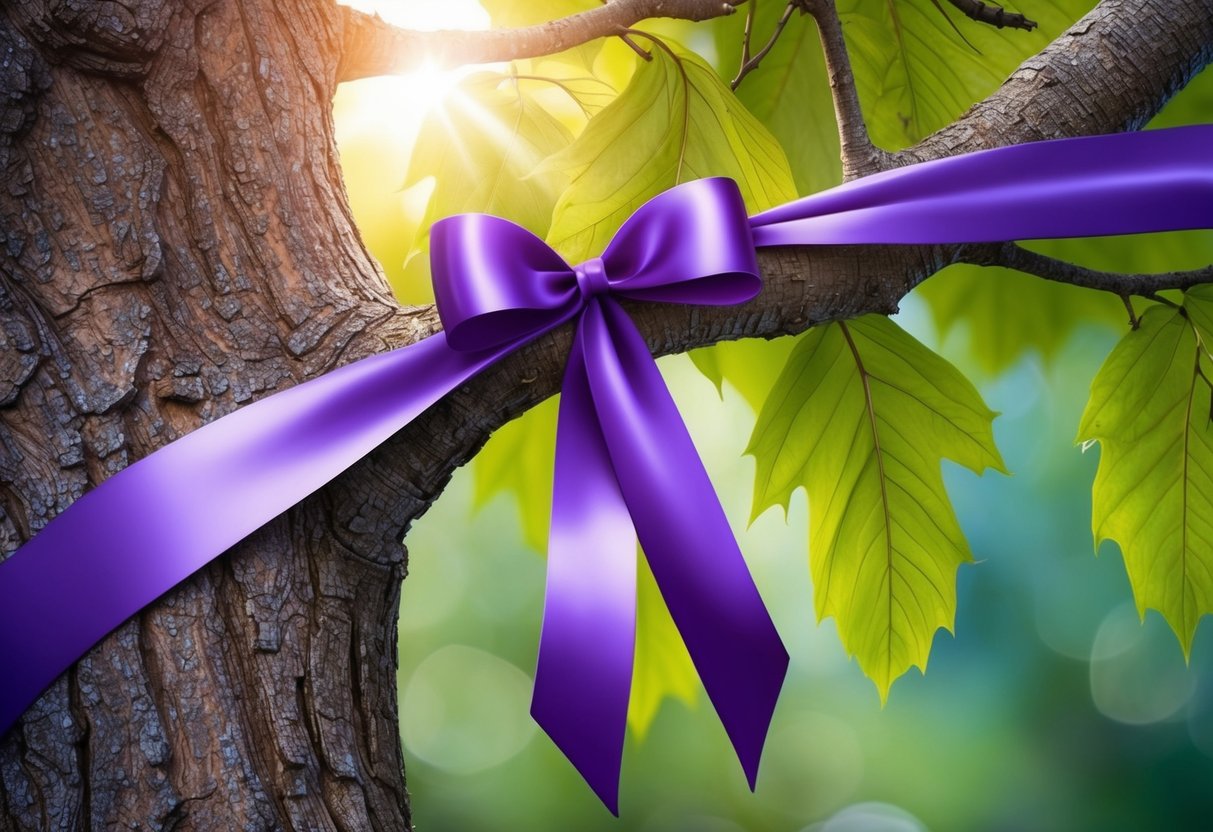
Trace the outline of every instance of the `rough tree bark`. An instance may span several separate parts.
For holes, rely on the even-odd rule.
[[[330,105],[358,20],[324,0],[29,0],[0,5],[0,558],[8,555],[90,487],[159,446],[247,402],[369,354],[417,340],[437,329],[432,309],[399,309],[353,227],[335,151]],[[495,428],[556,390],[569,334],[556,332],[456,392],[324,490],[274,521],[112,634],[52,687],[0,742],[0,832],[121,828],[401,830],[411,827],[395,708],[396,614],[406,560],[400,537]],[[1136,128],[1212,56],[1213,0],[1108,0],[956,123],[892,163],[1028,140]],[[893,308],[909,288],[962,254],[950,248],[851,248],[770,251],[761,258],[767,287],[757,301],[734,309],[633,308],[654,352],[666,353],[729,338],[797,332],[818,321]]]

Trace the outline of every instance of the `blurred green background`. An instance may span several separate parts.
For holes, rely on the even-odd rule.
[[[711,706],[702,696],[694,709],[669,699],[643,742],[630,737],[624,760],[621,821],[611,817],[527,714],[541,612],[544,564],[538,553],[523,546],[515,507],[505,496],[473,515],[470,471],[464,469],[408,537],[410,568],[401,610],[401,716],[409,784],[421,830],[608,829],[723,832],[770,830],[1196,830],[1213,828],[1213,646],[1206,628],[1196,638],[1190,668],[1167,625],[1152,611],[1140,625],[1118,551],[1109,544],[1095,557],[1091,546],[1089,490],[1097,459],[1071,444],[1088,382],[1114,340],[1110,333],[1086,331],[1071,340],[1047,371],[1035,357],[981,386],[989,404],[1000,412],[995,433],[1014,476],[975,476],[948,466],[948,486],[978,562],[960,569],[956,636],[938,634],[927,675],[912,672],[897,682],[883,711],[874,687],[844,655],[831,621],[815,624],[804,544],[808,529],[804,504],[795,506],[787,521],[770,511],[746,530],[754,463],[741,455],[754,417],[741,398],[726,388],[724,402],[683,357],[660,361],[793,661],[772,727],[756,793],[751,795]],[[931,335],[918,308],[899,317],[916,335]]]
[[[898,322],[971,375],[998,416],[994,433],[1013,476],[975,476],[945,463],[945,479],[977,562],[960,568],[956,635],[937,634],[927,675],[912,672],[898,682],[882,710],[875,688],[844,655],[831,620],[816,624],[806,552],[807,509],[796,500],[787,519],[770,510],[748,527],[754,461],[742,455],[754,423],[754,411],[726,382],[722,398],[684,355],[659,361],[792,658],[790,675],[771,728],[756,793],[751,794],[711,706],[700,692],[694,705],[667,699],[643,740],[630,734],[624,760],[620,819],[612,818],[528,715],[542,606],[544,559],[525,539],[515,499],[503,492],[480,507],[471,469],[459,470],[442,498],[408,534],[410,574],[404,585],[400,624],[401,728],[417,829],[436,832],[495,830],[639,830],[649,832],[1000,830],[1213,830],[1213,639],[1202,626],[1187,667],[1175,637],[1155,612],[1140,623],[1117,547],[1092,551],[1090,491],[1099,449],[1084,452],[1072,442],[1092,376],[1125,327],[1118,301],[1093,300],[1025,351],[1014,339],[1026,320],[1045,318],[1064,295],[1025,289],[1015,310],[1005,305],[1021,288],[978,297],[970,275],[954,271],[906,300]],[[425,281],[409,281],[405,265],[429,198],[425,187],[401,190],[426,101],[437,101],[442,85],[426,79],[376,79],[345,86],[334,106],[348,187],[362,233],[406,302],[425,302]],[[1210,238],[1178,235],[1059,251],[1098,265],[1126,269],[1177,268],[1209,262]],[[488,25],[488,15],[468,0],[363,5],[411,26]],[[1213,77],[1206,73],[1165,118],[1173,122],[1213,118]],[[1004,286],[1038,285],[1013,275]]]

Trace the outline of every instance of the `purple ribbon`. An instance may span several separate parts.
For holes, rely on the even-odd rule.
[[[610,809],[615,812],[634,643],[636,538],[642,546],[670,611],[752,786],[788,660],[689,437],[646,346],[617,299],[717,305],[745,302],[760,291],[754,246],[891,243],[949,243],[1098,235],[1213,227],[1213,125],[1020,145],[915,165],[853,182],[749,218],[731,181],[710,178],[680,185],[640,207],[600,257],[571,268],[540,239],[503,219],[465,214],[435,223],[431,236],[435,295],[446,332],[409,346],[359,361],[245,407],[139,460],[84,495],[0,566],[0,732],[5,732],[48,685],[114,628],[232,545],[339,474],[451,390],[506,354],[559,325],[577,320],[560,409],[547,591],[532,713]]]
[[[709,695],[753,786],[766,731],[786,672],[788,656],[765,609],[710,482],[646,344],[616,299],[721,305],[741,303],[759,294],[761,283],[745,207],[735,183],[726,179],[704,179],[670,190],[642,206],[620,229],[602,255],[572,269],[543,241],[510,221],[469,213],[441,220],[431,230],[436,300],[451,347],[480,351],[519,342],[579,315],[562,387],[555,468],[546,600],[531,713],[612,812],[617,812],[618,786],[633,662],[637,538]]]

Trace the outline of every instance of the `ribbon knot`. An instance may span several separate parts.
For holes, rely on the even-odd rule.
[[[701,678],[753,787],[763,743],[788,664],[788,655],[764,607],[706,473],[647,346],[616,298],[718,305],[749,301],[761,287],[749,222],[739,190],[731,180],[716,178],[685,183],[650,200],[623,225],[601,255],[572,268],[541,239],[511,222],[486,215],[460,215],[439,221],[431,230],[431,258],[436,300],[449,345],[456,350],[509,350],[569,320],[578,321],[564,377],[558,425],[546,598],[531,713],[615,814],[634,656],[637,539]]]
[[[574,272],[581,295],[586,301],[595,296],[606,293],[609,289],[609,285],[603,261],[599,256],[588,260],[574,267]]]

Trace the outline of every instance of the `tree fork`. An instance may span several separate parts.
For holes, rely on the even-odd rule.
[[[337,83],[359,59],[348,13],[321,0],[148,0],[125,3],[31,1],[0,6],[0,177],[0,552],[10,553],[86,490],[151,451],[240,405],[369,354],[416,341],[439,328],[432,308],[399,309],[353,226],[337,162],[330,105]],[[332,484],[272,522],[112,634],[45,693],[0,744],[0,831],[137,825],[151,829],[406,829],[411,825],[397,724],[395,616],[406,560],[398,539],[495,428],[556,391],[569,336],[566,330],[541,339],[456,391]],[[1107,0],[956,123],[895,158],[907,162],[1034,139],[1104,132],[1137,127],[1211,57],[1213,1]],[[631,307],[654,352],[670,353],[728,338],[789,334],[826,320],[893,310],[908,289],[960,255],[943,247],[827,247],[765,251],[759,256],[767,286],[757,300],[738,308]]]

